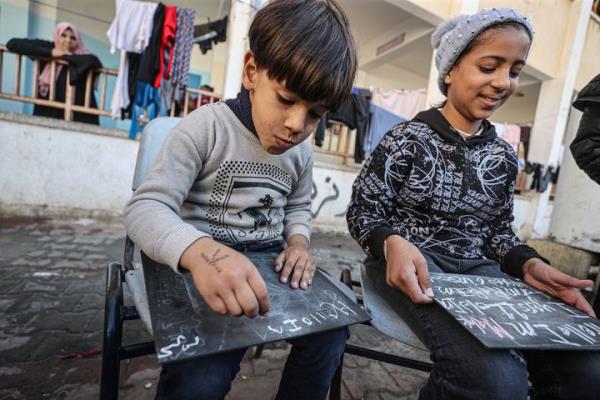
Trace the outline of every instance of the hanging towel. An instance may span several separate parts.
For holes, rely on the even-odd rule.
[[[410,90],[391,90],[375,89],[373,92],[372,103],[381,108],[391,113],[401,117],[407,120],[411,120],[417,113],[426,109],[426,89]]]

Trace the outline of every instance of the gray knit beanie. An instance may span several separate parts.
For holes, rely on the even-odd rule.
[[[439,25],[432,35],[431,40],[433,47],[437,50],[435,58],[435,64],[439,71],[438,80],[438,86],[443,94],[447,96],[447,87],[443,80],[454,65],[458,58],[471,41],[476,38],[479,34],[491,26],[510,21],[518,23],[524,26],[532,38],[533,36],[533,28],[529,19],[518,11],[511,8],[493,8],[491,9],[483,9],[476,13],[471,15],[462,15],[446,21]]]

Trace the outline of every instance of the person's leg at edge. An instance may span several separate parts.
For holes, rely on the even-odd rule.
[[[509,350],[491,350],[486,348],[466,330],[460,326],[458,322],[437,304],[415,305],[397,289],[395,299],[391,299],[400,307],[405,307],[410,311],[408,324],[415,327],[415,332],[429,349],[433,367],[428,380],[420,392],[419,400],[450,399],[466,399],[523,400],[527,399],[528,385],[526,363],[521,353]],[[438,266],[433,257],[424,253],[430,272],[460,272],[462,265],[449,265],[450,259],[438,260],[444,265]],[[481,274],[487,272],[482,269]]]
[[[286,363],[282,376],[276,400],[314,400],[325,399],[335,373],[340,364],[345,347],[345,343],[349,336],[349,329],[345,327],[298,338],[288,341],[293,346]]]
[[[533,389],[532,400],[548,400],[552,399],[571,400],[591,400],[600,398],[600,352],[570,351],[547,351],[522,351],[527,360]]]
[[[223,400],[231,387],[231,383],[240,369],[240,363],[247,349],[241,349],[205,357],[197,358],[186,361],[163,365],[160,375],[155,400]]]

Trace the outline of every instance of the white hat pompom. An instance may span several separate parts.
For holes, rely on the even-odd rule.
[[[455,17],[441,23],[432,34],[431,39],[431,43],[434,49],[438,48],[444,35],[454,29],[466,16],[464,14],[459,16]]]

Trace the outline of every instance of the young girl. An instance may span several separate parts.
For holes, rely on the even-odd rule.
[[[488,9],[469,16],[462,16],[440,25],[433,35],[432,41],[437,50],[435,61],[439,71],[438,85],[447,98],[441,109],[434,108],[419,114],[411,121],[398,125],[385,135],[355,182],[347,218],[350,232],[374,261],[366,263],[369,278],[388,285],[382,294],[395,306],[408,311],[408,323],[430,350],[434,366],[427,383],[420,391],[420,399],[526,399],[528,395],[528,379],[533,383],[536,398],[587,399],[598,398],[600,391],[600,353],[502,350],[488,350],[440,307],[433,304],[428,272],[440,272],[500,276],[506,273],[520,278],[532,286],[545,291],[592,315],[593,311],[578,289],[591,285],[591,281],[574,279],[558,271],[534,250],[519,240],[511,230],[513,193],[517,171],[517,157],[511,147],[498,137],[488,119],[515,91],[530,48],[533,32],[530,21],[514,9]]]

